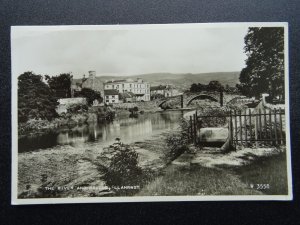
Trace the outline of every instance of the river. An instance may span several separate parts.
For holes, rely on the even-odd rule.
[[[125,143],[131,143],[139,141],[143,141],[154,135],[157,135],[168,130],[172,130],[178,127],[180,120],[183,116],[183,111],[166,111],[162,112],[139,114],[137,118],[116,118],[112,123],[93,123],[77,126],[71,129],[59,129],[46,134],[20,138],[18,144],[18,149],[19,153],[33,151],[48,149],[61,149],[61,146],[68,145],[75,147],[83,147],[92,145],[98,147],[107,146],[113,143],[116,138],[120,138]]]

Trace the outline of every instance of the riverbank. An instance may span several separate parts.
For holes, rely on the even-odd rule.
[[[264,149],[249,149],[247,148],[236,152],[225,154],[208,149],[201,152],[185,153],[172,162],[172,164],[164,170],[164,174],[155,179],[143,188],[138,194],[138,196],[145,196],[196,195],[260,195],[265,194],[280,195],[284,195],[288,194],[287,185],[287,178],[286,153],[279,149],[274,148]]]
[[[18,194],[19,198],[42,198],[51,197],[55,198],[70,197],[89,197],[114,196],[115,193],[107,187],[102,177],[103,175],[99,169],[100,163],[99,159],[104,149],[95,143],[89,146],[73,147],[69,145],[61,146],[55,150],[51,149],[47,149],[33,152],[18,153]],[[159,171],[166,166],[164,151],[166,151],[164,139],[163,137],[170,134],[172,131],[154,135],[143,141],[136,142],[131,144],[132,148],[139,154],[139,166],[143,169],[150,169],[154,172]]]
[[[25,136],[29,136],[42,134],[50,132],[60,128],[67,128],[69,129],[78,125],[82,125],[86,123],[92,122],[96,122],[100,120],[103,121],[112,121],[115,116],[115,112],[110,106],[105,108],[91,108],[85,111],[73,112],[64,113],[50,121],[49,120],[33,119],[27,121],[27,122],[18,124],[18,133],[19,137]]]

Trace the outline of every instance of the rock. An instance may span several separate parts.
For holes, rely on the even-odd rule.
[[[223,142],[225,143],[228,137],[229,133],[228,128],[220,128],[213,127],[209,128],[201,128],[199,134],[200,132],[199,137],[201,142]]]

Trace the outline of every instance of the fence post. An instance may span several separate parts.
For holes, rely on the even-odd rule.
[[[273,140],[272,127],[272,120],[271,111],[269,108],[269,120],[270,134],[270,143],[273,144]]]
[[[275,139],[275,144],[277,145],[278,144],[278,140],[277,127],[277,117],[276,119],[277,115],[277,111],[275,107],[274,112],[274,125]]]
[[[239,111],[239,115],[240,129],[240,142],[242,146],[243,144],[242,139],[243,141],[242,128],[242,123],[241,110]]]
[[[250,142],[251,144],[252,138],[252,124],[251,117],[252,117],[251,113],[251,109],[249,109],[249,123],[250,131],[249,129],[250,136],[250,140],[249,138]]]
[[[279,109],[279,124],[280,130],[279,128],[280,132],[280,135],[279,144],[283,143],[283,139],[282,124],[282,111],[280,107]]]
[[[259,124],[259,138],[261,141],[262,137],[262,126],[261,113],[261,109],[259,109],[259,122],[258,120]]]
[[[230,134],[229,135],[229,139],[230,137],[229,142],[230,146],[233,146],[233,125],[232,116],[232,112],[230,109],[230,115],[229,130]]]
[[[266,140],[268,136],[267,133],[267,116],[266,115],[267,113],[265,109],[263,109],[264,119],[264,144],[268,143],[267,142]]]
[[[255,146],[258,147],[258,141],[257,143],[258,135],[258,127],[257,114],[255,116]]]
[[[247,136],[247,111],[245,110],[244,118],[245,128],[245,141],[246,147],[248,145]]]
[[[193,139],[193,127],[192,120],[192,116],[190,116],[190,141],[194,140]]]
[[[238,142],[237,143],[238,138],[238,134],[237,129],[238,125],[237,127],[237,114],[235,109],[234,111],[235,125],[235,130],[234,128],[235,132],[235,140],[236,138],[235,142],[236,146]]]

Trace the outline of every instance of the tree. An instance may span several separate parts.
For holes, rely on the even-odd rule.
[[[241,72],[240,77],[240,84],[237,86],[244,95],[258,97],[263,93],[269,93],[272,98],[279,97],[280,99],[284,99],[284,28],[278,27],[250,27],[244,39],[245,43],[244,51],[247,55],[246,66]]]
[[[223,91],[224,89],[223,85],[218,81],[210,81],[207,87],[208,90],[215,91]]]
[[[90,105],[92,105],[94,100],[98,100],[100,104],[103,100],[103,98],[101,96],[100,92],[98,92],[88,88],[82,88],[82,90],[74,95],[77,97],[83,97],[87,99],[87,103]]]
[[[198,84],[194,83],[193,83],[190,88],[190,92],[198,92],[205,91],[207,89],[207,85],[199,83]]]
[[[108,167],[103,168],[99,167],[104,174],[103,178],[108,186],[114,189],[120,189],[116,191],[123,194],[128,194],[130,195],[136,192],[138,190],[126,189],[121,189],[122,186],[143,186],[147,179],[148,174],[144,172],[138,164],[138,154],[130,145],[126,145],[120,142],[120,138],[114,145],[114,152]]]
[[[47,75],[45,77],[47,81],[50,88],[53,89],[55,94],[57,98],[67,98],[71,97],[71,84],[73,76],[69,73],[64,73],[57,76],[53,76],[51,77]]]
[[[18,118],[19,122],[25,122],[30,119],[45,119],[50,120],[57,116],[56,110],[55,109],[58,104],[57,100],[54,96],[52,91],[47,84],[42,81],[42,75],[36,75],[32,72],[25,72],[18,77]]]

